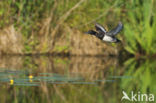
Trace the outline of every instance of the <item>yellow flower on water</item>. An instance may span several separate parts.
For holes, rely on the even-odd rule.
[[[34,77],[31,75],[29,75],[29,79],[32,79]]]
[[[12,78],[10,81],[10,85],[13,85],[14,84],[14,80]]]
[[[29,75],[29,82],[32,82],[33,75]]]

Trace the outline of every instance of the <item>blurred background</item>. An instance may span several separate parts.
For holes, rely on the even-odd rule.
[[[156,70],[156,19],[156,0],[76,0],[1,0],[0,3],[0,80],[0,99],[1,103],[16,102],[14,103],[35,102],[45,102],[49,103],[54,102],[63,102],[67,103],[71,102],[83,103],[81,102],[90,103],[115,103],[121,101],[122,93],[122,89],[128,93],[132,91],[144,93],[151,93],[156,94],[156,83],[154,80],[156,76],[155,68]],[[116,36],[123,42],[117,44],[101,42],[100,40],[93,36],[83,34],[90,29],[94,29],[94,25],[96,22],[102,24],[108,31],[117,25],[120,20],[123,23],[124,27],[122,31]]]

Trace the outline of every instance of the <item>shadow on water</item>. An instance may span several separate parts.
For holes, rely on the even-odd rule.
[[[122,92],[123,90],[129,93],[132,91],[136,92],[151,93],[155,94],[156,92],[155,84],[156,84],[154,80],[156,77],[155,69],[156,65],[156,61],[152,60],[137,60],[137,61],[133,58],[128,59],[124,63],[120,63],[119,59],[115,58],[103,57],[64,57],[42,56],[38,56],[34,57],[28,56],[7,56],[1,57],[0,68],[0,89],[1,93],[0,99],[1,103],[7,103],[8,101],[13,102],[21,102],[19,103],[26,102],[49,102],[47,103],[56,102],[72,102],[77,101],[77,103],[85,102],[88,103],[96,103],[94,102],[103,103],[111,103],[120,102],[123,95]]]

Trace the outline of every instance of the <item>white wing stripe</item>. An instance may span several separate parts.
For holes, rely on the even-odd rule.
[[[106,32],[106,31],[101,25],[97,24],[95,25],[100,28],[105,34]]]

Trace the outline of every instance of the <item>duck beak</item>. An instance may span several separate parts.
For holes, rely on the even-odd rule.
[[[89,30],[90,31],[86,32],[84,33],[87,34],[95,35],[97,33],[93,30]]]
[[[116,43],[120,43],[122,41],[118,39],[117,39]]]

